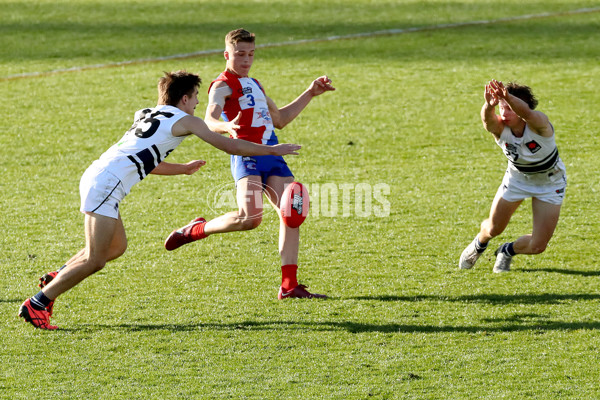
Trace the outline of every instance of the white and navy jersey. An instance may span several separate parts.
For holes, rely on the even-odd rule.
[[[526,124],[522,138],[514,136],[509,127],[505,126],[500,136],[496,141],[503,151],[508,159],[509,168],[512,172],[527,175],[534,175],[561,171],[565,172],[565,167],[560,157],[555,141],[555,136],[545,137],[535,133]]]
[[[99,169],[104,169],[112,173],[120,179],[128,194],[132,186],[142,180],[182,142],[185,136],[177,137],[172,135],[172,127],[179,119],[189,115],[175,106],[160,105],[153,108],[138,110],[135,114],[133,125],[118,142],[111,147],[92,164]]]

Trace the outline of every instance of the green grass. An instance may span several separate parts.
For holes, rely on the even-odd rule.
[[[271,211],[256,231],[216,236],[170,253],[161,246],[168,232],[199,214],[212,219],[210,189],[231,183],[227,156],[190,137],[169,158],[176,163],[200,157],[209,163],[190,177],[151,177],[137,185],[121,206],[129,241],[128,253],[57,300],[54,322],[62,328],[56,332],[37,331],[15,317],[20,302],[35,293],[37,276],[59,266],[83,245],[83,219],[79,211],[78,181],[84,169],[128,129],[135,110],[156,103],[156,82],[162,71],[183,68],[199,73],[207,85],[224,67],[221,55],[6,80],[6,76],[221,48],[225,31],[242,25],[257,32],[260,43],[563,11],[598,5],[593,1],[532,1],[524,11],[521,1],[466,1],[256,1],[232,3],[232,8],[204,1],[169,3],[157,0],[141,2],[42,1],[16,2],[1,0],[0,89],[4,111],[0,124],[0,250],[0,312],[5,321],[0,330],[0,399],[50,398],[55,399],[295,399],[600,399],[597,380],[600,289],[596,245],[598,241],[598,99],[595,85],[600,74],[600,12],[259,50],[252,71],[279,105],[290,101],[317,75],[329,73],[338,90],[314,100],[298,119],[279,134],[282,141],[302,143],[301,156],[286,158],[299,180],[310,185],[372,183],[389,184],[390,217],[374,218],[313,216],[302,227],[300,279],[316,291],[332,296],[326,301],[276,301],[279,278],[276,217]],[[568,170],[569,185],[558,229],[545,254],[515,258],[512,274],[492,275],[492,251],[471,271],[457,271],[457,259],[485,217],[506,165],[505,158],[478,121],[484,83],[491,78],[519,81],[531,85],[556,129],[559,148]],[[531,230],[530,202],[525,202],[507,229],[491,247]],[[202,117],[207,98],[202,95],[198,114]]]

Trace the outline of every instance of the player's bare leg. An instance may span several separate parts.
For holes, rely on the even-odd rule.
[[[480,231],[473,241],[465,248],[460,257],[459,264],[459,269],[472,269],[478,259],[485,250],[489,241],[503,232],[509,223],[512,216],[522,202],[510,202],[502,198],[501,193],[498,192],[493,201],[488,218],[481,223]]]
[[[493,201],[489,216],[487,219],[482,222],[480,232],[478,236],[480,242],[485,243],[489,242],[493,238],[501,234],[506,228],[512,216],[521,203],[521,201],[515,202],[510,202],[502,198],[500,194],[497,194]]]
[[[502,244],[496,251],[496,262],[494,266],[494,272],[505,272],[510,271],[510,265],[513,257],[517,254],[538,254],[544,251],[553,234],[558,222],[561,206],[542,201],[534,197],[532,198],[533,228],[532,233],[520,237],[515,241]]]
[[[123,224],[119,215],[120,224],[117,224],[117,228],[115,232],[107,258],[107,262],[113,260],[121,256],[125,252],[127,245],[127,241],[125,232]],[[67,261],[60,270],[61,271],[70,265],[74,263],[79,261],[85,254],[87,248],[84,247]],[[44,281],[40,284],[42,288],[48,285],[54,277],[57,275],[58,271],[54,271],[47,274],[53,274],[54,276],[51,276],[50,280],[43,279],[44,277],[39,279]]]
[[[107,262],[120,257],[125,252],[127,245],[127,240],[123,224],[119,215],[119,218],[107,258]],[[40,283],[38,286],[43,289],[51,283],[58,274],[69,266],[77,262],[81,262],[85,256],[86,248],[84,248],[65,263],[63,267],[56,271],[52,271],[45,274],[40,278]],[[46,308],[51,317],[53,314],[54,301],[52,301]]]
[[[328,296],[308,292],[306,286],[298,283],[297,278],[299,243],[299,228],[291,228],[284,224],[282,217],[281,219],[280,203],[284,190],[295,179],[292,177],[286,177],[272,176],[268,178],[265,190],[267,197],[280,217],[279,242],[279,250],[282,266],[282,284],[279,291],[278,299],[291,298],[324,298]]]
[[[260,176],[247,176],[237,181],[237,190],[236,194],[238,206],[238,211],[229,212],[212,220],[207,222],[204,218],[196,218],[187,225],[172,232],[167,238],[165,242],[165,248],[170,251],[197,240],[203,239],[212,234],[248,230],[253,229],[259,226],[262,220],[262,184]]]
[[[262,195],[263,197],[263,188],[262,181],[260,176],[247,176],[238,180],[236,187],[236,198],[238,206],[238,211],[229,212],[206,223],[205,230],[206,234],[223,233],[237,231],[250,230],[259,226],[262,220],[263,204]]]
[[[94,273],[102,269],[109,260],[116,258],[123,254],[127,246],[127,242],[123,225],[121,218],[116,219],[92,213],[86,213],[85,222],[86,248],[84,252],[79,257],[75,259],[65,268],[42,290],[48,298],[53,299],[70,289]]]
[[[47,272],[39,278],[40,283],[37,285],[41,288],[43,288],[49,284],[58,274],[61,270],[65,268],[72,263],[80,258],[85,252],[85,248],[83,248],[70,259],[60,268],[56,270]],[[52,315],[51,306],[49,310],[50,315]]]
[[[501,234],[506,228],[513,214],[523,201],[512,202],[505,200],[499,192],[495,198],[490,211],[490,216],[482,223],[479,236],[481,241],[486,243],[491,239]],[[510,267],[511,257],[508,256],[501,252],[500,248],[495,251],[496,261],[493,270],[496,273],[509,271]]]
[[[561,206],[552,204],[533,198],[532,200],[533,222],[533,227],[532,234],[522,236],[515,241],[513,245],[516,254],[540,254],[545,250],[550,240],[553,235],[559,219]]]
[[[501,245],[496,251],[496,261],[494,267],[494,272],[501,273],[510,271],[510,265],[513,257],[517,254],[537,254],[541,253],[546,249],[547,245],[553,234],[558,222],[561,206],[544,202],[536,198],[532,198],[533,224],[533,229],[531,234],[523,235],[515,241]]]
[[[297,264],[299,247],[299,228],[291,228],[284,224],[282,219],[280,217],[279,242],[279,249],[282,265],[291,264]],[[284,177],[272,176],[268,178],[265,193],[267,197],[279,216],[281,216],[280,207],[281,197],[286,187],[294,181],[293,177]]]
[[[549,241],[553,234],[559,219],[560,209],[560,205],[551,204],[540,200],[534,197],[532,200],[533,224],[533,229],[531,234],[523,235],[515,241],[502,244],[496,251],[496,261],[494,267],[494,272],[498,273],[510,271],[510,266],[513,257],[517,254],[538,254],[544,251]]]
[[[125,251],[127,243],[124,229],[121,218],[115,219],[92,213],[86,213],[85,224],[86,247],[84,253],[80,252],[69,260],[68,264],[61,273],[54,276],[42,289],[38,294],[26,300],[19,309],[19,315],[38,328],[51,330],[58,328],[49,324],[49,319],[52,314],[54,300],[60,295],[73,287],[90,275],[103,268],[110,257],[115,258],[121,255]]]

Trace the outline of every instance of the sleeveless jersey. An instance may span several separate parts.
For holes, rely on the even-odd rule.
[[[496,141],[503,150],[508,159],[509,171],[514,175],[522,174],[527,175],[533,175],[554,172],[565,171],[565,167],[560,157],[555,141],[555,136],[547,137],[542,136],[535,133],[526,124],[522,138],[513,135],[509,127],[505,126],[500,136]]]
[[[277,144],[278,140],[275,133],[266,98],[263,88],[257,80],[248,77],[244,78],[238,76],[228,71],[224,71],[210,84],[209,91],[213,84],[221,81],[226,83],[232,89],[232,94],[226,102],[223,108],[222,117],[226,122],[234,119],[240,111],[242,115],[239,122],[240,128],[237,132],[237,138],[260,144],[271,145]]]
[[[120,179],[127,194],[132,186],[142,180],[180,144],[186,136],[177,137],[172,135],[172,127],[179,119],[189,115],[175,106],[159,105],[154,108],[139,109],[135,114],[133,125],[118,142],[111,147],[96,160],[92,165],[100,169],[104,169],[112,173]]]

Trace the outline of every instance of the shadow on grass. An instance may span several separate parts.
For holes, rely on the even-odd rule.
[[[103,330],[104,329],[130,332],[159,331],[175,332],[208,331],[233,331],[237,330],[248,331],[344,331],[351,333],[440,333],[451,332],[480,334],[530,331],[541,334],[552,331],[600,330],[600,321],[586,322],[564,322],[547,320],[540,316],[528,315],[521,318],[512,317],[507,319],[487,319],[490,325],[457,326],[453,325],[425,325],[393,323],[389,324],[374,324],[338,321],[311,322],[285,321],[269,322],[247,321],[231,323],[151,324],[85,325],[79,329],[75,328],[60,329],[67,331]]]
[[[0,303],[17,303],[19,304],[23,302],[24,300],[23,298],[19,299],[4,299],[0,298]]]
[[[521,271],[526,272],[541,272],[558,273],[567,275],[590,276],[600,276],[600,270],[590,271],[585,271],[565,269],[551,268],[541,268],[537,269],[521,269]]]
[[[565,301],[581,301],[600,300],[600,294],[549,294],[519,294],[515,295],[487,294],[456,296],[428,295],[402,296],[387,295],[379,296],[366,296],[350,297],[351,300],[385,301],[392,302],[416,302],[427,301],[450,302],[468,302],[479,303],[502,304],[558,304]]]

